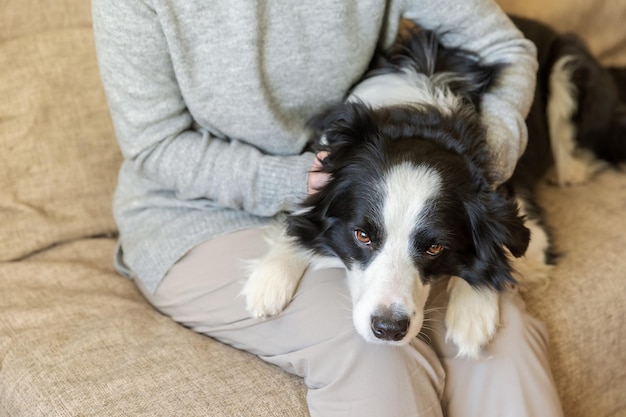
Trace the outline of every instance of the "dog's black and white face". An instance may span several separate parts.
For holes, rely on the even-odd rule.
[[[482,130],[469,113],[446,116],[433,107],[421,111],[400,106],[375,109],[361,103],[347,103],[329,112],[333,117],[324,133],[324,148],[331,155],[324,161],[323,170],[331,175],[331,182],[306,202],[306,209],[289,219],[289,231],[304,246],[319,254],[340,258],[348,272],[348,280],[353,302],[353,316],[356,329],[363,338],[371,342],[404,343],[417,335],[422,325],[424,308],[431,284],[439,278],[453,275],[461,277],[474,286],[484,285],[499,288],[512,279],[505,247],[516,257],[524,253],[530,236],[517,212],[517,205],[500,192],[491,191],[485,182],[479,155],[472,155],[471,143],[482,140]]]
[[[513,280],[508,255],[521,256],[529,244],[529,233],[514,201],[502,190],[491,190],[488,169],[490,157],[479,117],[480,97],[489,87],[499,71],[498,66],[485,67],[464,51],[441,48],[432,34],[417,32],[390,53],[374,71],[357,85],[345,102],[312,123],[322,131],[321,149],[329,152],[322,169],[331,176],[330,183],[306,201],[304,210],[289,218],[288,231],[303,246],[318,254],[340,258],[346,268],[353,305],[354,324],[360,335],[369,342],[405,343],[419,333],[424,317],[424,306],[433,282],[443,277],[458,276],[474,287],[486,286],[497,291]]]

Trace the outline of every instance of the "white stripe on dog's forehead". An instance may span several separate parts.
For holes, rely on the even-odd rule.
[[[403,163],[392,168],[384,179],[384,187],[385,195],[383,213],[383,218],[387,237],[393,239],[397,238],[407,245],[410,240],[410,236],[423,216],[427,202],[438,194],[441,186],[441,179],[439,173],[432,168],[424,166],[416,166],[409,163]]]

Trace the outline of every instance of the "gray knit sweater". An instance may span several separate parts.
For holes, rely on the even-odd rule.
[[[146,287],[154,291],[170,267],[193,246],[213,237],[262,224],[279,212],[292,210],[306,194],[307,176],[315,155],[302,151],[311,136],[304,123],[329,104],[341,101],[351,85],[362,76],[377,46],[388,47],[395,37],[400,16],[411,18],[423,27],[437,31],[449,46],[459,46],[479,53],[486,62],[510,63],[497,90],[483,98],[484,118],[498,171],[507,178],[526,143],[525,118],[532,99],[536,63],[534,46],[523,38],[492,0],[330,0],[300,1],[240,0],[216,1],[120,0],[93,0],[94,29],[100,70],[123,159],[114,200],[114,214],[121,235],[116,265],[121,273],[140,278]]]

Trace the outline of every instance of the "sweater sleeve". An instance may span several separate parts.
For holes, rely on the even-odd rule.
[[[518,159],[522,154],[527,144],[527,131],[525,120],[533,100],[538,65],[535,45],[524,37],[507,16],[493,0],[406,0],[404,17],[411,19],[423,27],[434,31],[439,34],[445,44],[451,47],[460,47],[478,54],[486,64],[505,64],[496,86],[484,95],[481,105],[483,122],[487,130],[487,140],[494,157],[494,173],[498,182],[505,182],[512,174]]]
[[[173,190],[180,199],[208,199],[223,207],[246,211],[259,216],[270,216],[282,211],[291,209],[305,196],[308,172],[314,161],[314,155],[310,153],[290,156],[276,156],[266,154],[242,140],[219,138],[196,126],[186,106],[177,82],[166,39],[161,28],[158,15],[145,0],[121,1],[93,0],[92,5],[95,39],[99,67],[119,145],[125,159],[131,161],[138,175],[157,183],[165,189]]]

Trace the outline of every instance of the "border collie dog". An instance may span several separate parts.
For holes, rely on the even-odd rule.
[[[498,81],[499,65],[484,65],[476,56],[460,49],[444,48],[433,33],[415,28],[377,59],[368,75],[356,85],[345,102],[333,107],[312,122],[321,139],[314,146],[316,151],[328,151],[328,157],[322,161],[322,171],[331,175],[328,183],[304,202],[302,210],[288,217],[273,240],[271,251],[254,266],[242,293],[252,316],[263,317],[279,314],[291,299],[306,268],[338,264],[345,268],[353,305],[353,321],[357,332],[368,342],[403,344],[417,336],[423,323],[425,303],[433,282],[448,278],[449,302],[445,317],[446,337],[457,345],[460,356],[475,357],[495,334],[499,318],[499,292],[523,279],[546,278],[551,260],[550,240],[532,198],[534,188],[553,166],[558,184],[584,182],[599,166],[599,158],[613,164],[626,159],[626,100],[619,96],[618,83],[624,92],[624,71],[603,69],[575,36],[558,34],[535,22],[516,18],[515,23],[538,46],[540,67],[535,100],[528,118],[529,144],[510,181],[494,189],[489,154],[480,117],[480,96]]]

